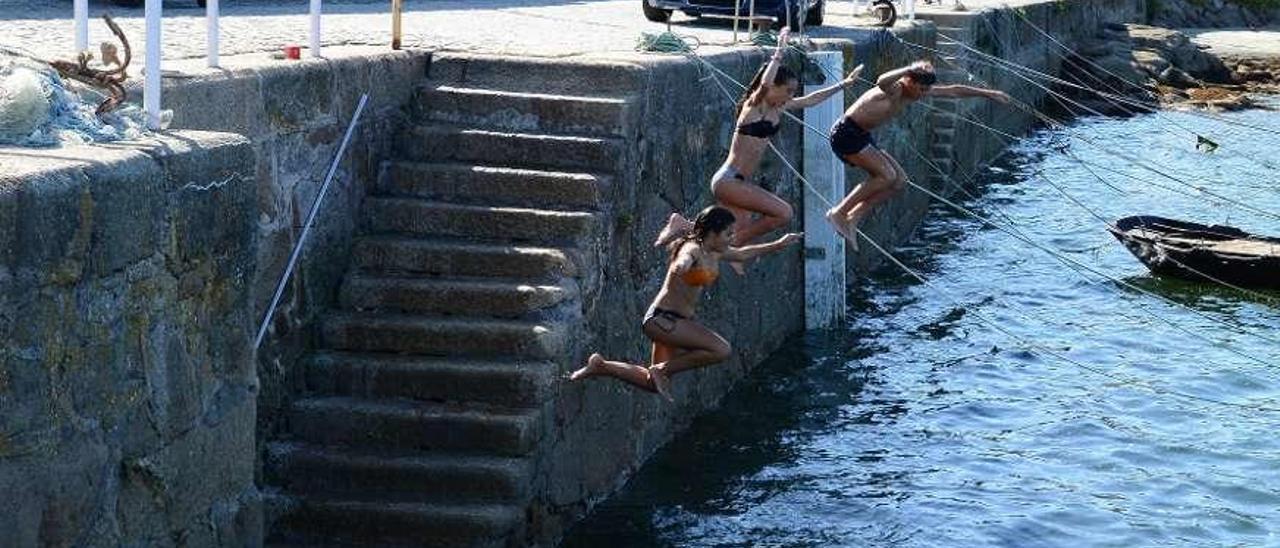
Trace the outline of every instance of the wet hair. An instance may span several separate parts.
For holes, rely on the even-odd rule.
[[[922,68],[913,68],[908,71],[905,76],[913,82],[925,86],[933,86],[937,81],[937,77],[934,71]]]
[[[695,219],[693,229],[683,237],[675,241],[670,248],[671,260],[675,260],[680,250],[689,242],[703,242],[709,235],[722,232],[732,227],[736,221],[736,216],[725,207],[712,205],[702,210]]]
[[[767,68],[767,64],[762,66],[755,74],[743,95],[738,102],[735,109],[735,119],[740,116],[743,109],[746,105],[755,103],[750,103],[751,99],[761,85],[764,73]],[[792,70],[785,66],[780,65],[775,74],[772,85],[777,86],[783,86],[792,81],[799,81],[798,77]]]

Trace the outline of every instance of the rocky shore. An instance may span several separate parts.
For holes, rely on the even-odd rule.
[[[1093,39],[1084,41],[1063,67],[1063,78],[1073,84],[1059,86],[1058,91],[1077,103],[1070,108],[1112,115],[1127,115],[1147,109],[1137,104],[1220,109],[1236,109],[1262,107],[1250,98],[1255,93],[1280,93],[1280,0],[1148,0],[1148,24],[1111,24],[1099,29]],[[1103,96],[1090,90],[1100,90],[1112,96]]]
[[[1105,91],[1147,103],[1158,103],[1167,107],[1190,106],[1227,110],[1259,107],[1250,97],[1253,93],[1275,93],[1279,91],[1280,57],[1223,58],[1215,55],[1182,31],[1147,25],[1106,25],[1093,39],[1082,44],[1073,60],[1065,65],[1065,79],[1083,87]],[[1141,108],[1076,87],[1065,85],[1059,90],[1087,108],[1104,114],[1125,115]]]

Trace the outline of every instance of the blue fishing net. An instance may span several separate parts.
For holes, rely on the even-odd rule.
[[[73,88],[48,66],[19,59],[0,60],[0,144],[34,147],[62,146],[136,139],[146,133],[145,116],[141,109],[133,105],[124,105],[100,118],[94,112],[104,96],[95,90]]]

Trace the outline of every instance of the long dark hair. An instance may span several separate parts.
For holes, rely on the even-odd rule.
[[[743,109],[746,105],[755,103],[749,103],[752,97],[761,85],[764,73],[767,68],[767,64],[762,66],[755,74],[743,95],[737,103],[735,110],[735,120],[740,116]],[[798,77],[792,70],[785,66],[779,66],[773,80],[772,85],[777,86],[783,86],[792,81],[797,81]]]
[[[702,242],[710,234],[719,233],[732,227],[736,221],[735,215],[729,210],[721,206],[712,205],[702,210],[695,219],[693,228],[690,232],[671,244],[670,251],[670,260],[674,261],[685,244],[692,242]]]

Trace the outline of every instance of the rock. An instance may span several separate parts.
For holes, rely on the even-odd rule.
[[[1158,75],[1157,79],[1160,83],[1174,87],[1184,89],[1196,87],[1200,84],[1197,81],[1185,72],[1178,68],[1173,66],[1169,66]]]
[[[1076,51],[1082,56],[1094,58],[1109,56],[1114,50],[1111,41],[1101,40],[1085,40]]]
[[[1218,58],[1203,51],[1184,34],[1179,31],[1144,25],[1129,25],[1129,34],[1136,48],[1156,52],[1166,60],[1188,74],[1207,81],[1222,83],[1231,82],[1231,70]],[[1148,73],[1158,77],[1167,68],[1163,62],[1140,58],[1135,50],[1135,57]]]
[[[1172,64],[1160,54],[1154,51],[1148,50],[1135,50],[1131,53],[1133,62],[1152,78],[1157,77]]]
[[[1135,68],[1133,59],[1120,55],[1109,55],[1094,61],[1099,70],[1095,75],[1105,80],[1111,80],[1117,78],[1133,84],[1141,84],[1145,81],[1145,77]]]

